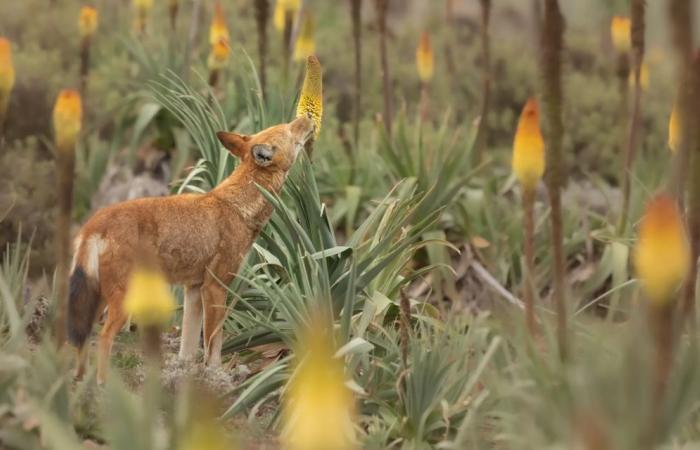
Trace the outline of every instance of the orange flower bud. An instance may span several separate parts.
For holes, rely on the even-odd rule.
[[[294,59],[298,61],[304,60],[309,56],[316,54],[316,44],[314,35],[315,33],[315,21],[313,16],[309,11],[305,11],[303,15],[299,33],[295,43],[294,54]]]
[[[662,305],[670,301],[675,291],[686,276],[690,262],[690,254],[685,227],[673,197],[665,195],[660,195],[647,203],[645,214],[640,225],[634,255],[634,263],[637,275],[649,300],[658,305]]]
[[[621,16],[613,16],[611,23],[611,34],[613,45],[617,52],[622,53],[628,53],[631,47],[631,21],[629,17]]]
[[[1,121],[7,109],[11,92],[14,86],[15,80],[15,73],[12,56],[11,42],[5,38],[0,37],[0,119]]]
[[[210,28],[209,37],[210,45],[213,47],[220,45],[222,38],[227,44],[230,40],[230,37],[228,28],[226,24],[226,17],[220,1],[217,1],[212,22]]]
[[[429,34],[427,32],[423,32],[418,46],[416,52],[416,64],[419,77],[422,82],[427,83],[432,79],[434,70],[434,56]]]
[[[53,122],[56,148],[60,151],[73,151],[79,134],[81,129],[82,117],[82,104],[80,95],[76,90],[66,89],[60,92],[56,101],[53,112]]]
[[[96,8],[89,6],[83,6],[80,10],[78,25],[81,38],[88,38],[92,36],[95,32],[97,28],[98,24],[98,12]]]
[[[512,165],[512,169],[524,189],[534,189],[544,173],[545,163],[544,143],[539,124],[539,109],[537,101],[531,97],[526,103],[522,111],[519,121],[513,145]]]
[[[300,7],[300,0],[277,0],[275,7],[273,20],[273,24],[275,28],[278,32],[283,32],[285,25],[286,15],[290,12],[293,16],[299,11]]]
[[[207,63],[209,70],[220,70],[224,68],[228,62],[230,53],[230,48],[226,39],[222,38],[213,46],[209,55]]]
[[[672,111],[669,118],[668,129],[668,146],[672,153],[676,153],[680,145],[681,135],[681,129],[680,122],[679,113],[677,109],[678,105],[674,103]]]

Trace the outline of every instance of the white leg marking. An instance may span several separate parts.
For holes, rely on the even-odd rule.
[[[186,289],[183,314],[181,340],[179,355],[180,359],[188,359],[195,356],[199,347],[202,324],[203,308],[199,286]]]
[[[221,366],[221,357],[222,341],[223,333],[221,329],[218,329],[211,339],[212,342],[207,354],[206,363],[208,366],[215,367]]]

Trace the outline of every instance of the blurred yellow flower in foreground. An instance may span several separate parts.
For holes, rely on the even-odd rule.
[[[83,6],[80,10],[78,24],[80,34],[81,38],[88,38],[92,36],[95,32],[97,28],[98,24],[98,12],[96,8],[89,6]]]
[[[136,323],[144,327],[164,325],[170,320],[175,309],[175,303],[167,282],[160,272],[151,268],[138,267],[133,270],[130,278],[124,303],[124,307],[127,314],[131,315]]]
[[[10,95],[15,83],[15,71],[13,63],[11,44],[6,38],[0,37],[0,121],[5,114],[9,101]]]
[[[307,58],[306,68],[306,72],[299,101],[297,108],[297,117],[308,116],[313,120],[316,126],[315,137],[318,137],[321,127],[323,112],[323,94],[322,67],[317,57],[312,55]]]
[[[283,406],[284,428],[282,438],[284,450],[349,450],[355,448],[353,427],[354,403],[351,393],[344,383],[344,371],[342,361],[333,357],[333,352],[327,336],[315,329],[302,340],[302,346],[298,354],[299,362],[287,388]]]
[[[676,153],[680,145],[681,135],[680,125],[680,121],[677,102],[676,104],[675,102],[669,118],[668,129],[668,146],[672,153]]]
[[[302,17],[302,21],[300,27],[300,31],[295,43],[294,54],[294,59],[300,61],[305,59],[310,56],[315,54],[316,50],[315,31],[315,21],[311,12],[305,11]]]
[[[629,17],[621,16],[613,16],[611,23],[611,34],[613,45],[617,52],[622,53],[628,53],[631,47],[631,21]]]
[[[280,32],[284,31],[285,25],[285,21],[287,13],[294,15],[299,11],[300,7],[300,0],[277,0],[275,7],[273,19],[273,24],[276,30]]]
[[[434,56],[429,34],[427,32],[423,32],[418,46],[416,52],[416,65],[420,80],[425,83],[429,82],[432,79],[434,70]]]
[[[187,417],[183,433],[176,450],[235,450],[240,448],[218,418],[221,408],[217,400],[219,393],[195,384],[184,383],[178,392],[180,401],[186,397],[187,401],[178,406]]]
[[[226,24],[226,18],[220,1],[217,1],[215,7],[213,19],[210,27],[209,38],[210,45],[214,47],[220,43],[223,38],[227,44],[230,40],[229,30]]]
[[[684,225],[674,199],[666,195],[659,195],[647,203],[645,214],[639,227],[638,238],[634,254],[634,263],[637,275],[646,294],[651,301],[657,304],[663,304],[669,302],[688,271],[690,260],[689,248]]]
[[[73,151],[76,142],[81,129],[82,121],[82,103],[80,94],[76,90],[66,89],[59,92],[53,111],[53,123],[56,147],[60,151]]]
[[[227,39],[221,38],[217,43],[213,45],[210,53],[207,62],[209,70],[220,70],[224,68],[228,62],[230,53],[230,50]]]
[[[517,128],[513,146],[512,165],[512,169],[524,189],[530,190],[534,189],[544,173],[545,165],[545,160],[544,143],[540,128],[539,119],[539,109],[537,101],[531,97],[526,103],[522,111]]]

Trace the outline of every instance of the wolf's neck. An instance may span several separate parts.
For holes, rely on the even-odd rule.
[[[269,171],[241,164],[236,169],[231,175],[211,192],[225,202],[234,211],[238,212],[243,220],[250,229],[257,233],[262,229],[272,215],[273,207],[265,198],[257,185],[266,190],[273,193],[279,193],[285,181],[285,173],[281,171]]]

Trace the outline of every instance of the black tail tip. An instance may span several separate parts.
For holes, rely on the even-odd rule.
[[[67,321],[67,337],[69,342],[73,345],[79,348],[83,346],[91,332],[95,314],[97,308],[98,296],[88,279],[87,275],[81,266],[77,266],[71,274],[70,281]]]

